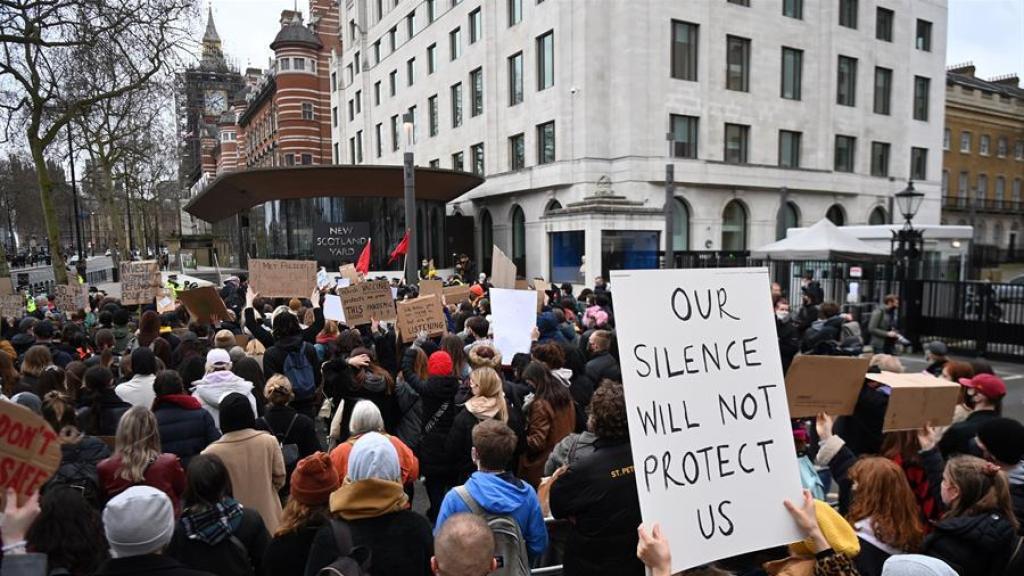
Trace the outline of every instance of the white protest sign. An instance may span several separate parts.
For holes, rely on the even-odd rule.
[[[801,540],[803,536],[782,504],[784,499],[801,502],[801,488],[772,310],[767,269],[722,268],[716,269],[614,271],[610,275],[615,294],[617,328],[637,489],[644,524],[660,523],[672,547],[673,573],[719,559]]]
[[[536,313],[537,297],[535,291],[492,288],[490,292],[494,341],[495,346],[502,354],[503,362],[510,364],[515,353],[529,353],[531,348],[531,332],[536,323]]]
[[[336,277],[336,288],[348,288],[351,284],[351,279],[342,277]]]
[[[340,296],[330,294],[326,294],[324,301],[324,318],[328,320],[332,320],[343,323],[346,322],[341,302]]]
[[[317,270],[316,281],[317,287],[321,289],[329,285],[329,281],[328,274],[324,267],[320,267],[318,271]]]

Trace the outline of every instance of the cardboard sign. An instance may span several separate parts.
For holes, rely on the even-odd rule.
[[[439,297],[443,294],[444,287],[442,281],[433,279],[421,279],[419,282],[419,295],[424,296],[433,294]]]
[[[323,308],[325,319],[336,321],[340,323],[345,323],[346,320],[340,296],[329,294],[325,296]]]
[[[162,288],[162,282],[161,275],[157,261],[121,262],[120,267],[121,302],[124,305],[148,304],[158,297]]]
[[[446,303],[450,305],[459,305],[464,302],[471,299],[472,295],[470,290],[471,286],[467,285],[458,285],[443,288],[443,293]]]
[[[164,290],[160,294],[156,303],[158,313],[162,314],[175,311],[177,307],[177,303],[172,298],[168,291]]]
[[[342,262],[352,262],[358,259],[359,255],[370,238],[370,226],[369,222],[334,223],[316,222],[313,227],[313,242],[314,256],[318,261],[331,263]]]
[[[340,267],[339,270],[343,278],[348,279],[351,284],[357,284],[364,281],[362,275],[358,272],[353,264],[347,264]]]
[[[833,356],[801,355],[795,357],[785,377],[786,391],[791,418],[815,417],[820,411],[835,416],[852,414],[862,387],[869,364],[869,360],[864,358]]]
[[[952,422],[954,411],[960,395],[960,384],[943,380],[926,373],[901,374],[889,372],[882,372],[877,374],[866,374],[869,379],[891,387],[890,397],[883,423],[883,432],[919,429],[926,425],[937,426],[946,426]]]
[[[65,285],[56,285],[53,292],[55,304],[59,310],[65,313],[72,313],[81,309],[85,309],[89,307],[88,294],[88,288],[86,285],[73,282]]]
[[[547,296],[546,292],[550,289],[550,284],[541,279],[534,279],[533,283],[537,298],[537,312],[539,313],[542,311],[547,300]]]
[[[516,289],[516,266],[495,244],[492,254],[492,262],[491,283],[493,287],[509,289]]]
[[[249,281],[254,290],[262,297],[270,298],[283,297],[309,297],[316,286],[316,278],[317,266],[315,261],[281,260],[270,260],[250,259],[249,264]]]
[[[0,277],[0,296],[6,296],[14,294],[12,281],[10,277]]]
[[[0,296],[0,317],[7,318],[19,319],[24,315],[26,300],[21,294],[15,294],[14,295]]]
[[[216,289],[212,286],[205,286],[177,293],[179,300],[185,307],[194,320],[200,324],[207,324],[211,322],[211,318],[215,316],[219,319],[227,319],[227,310]]]
[[[0,401],[0,472],[0,494],[4,494],[7,488],[13,488],[17,494],[20,503],[34,492],[38,492],[41,487],[58,468],[61,460],[61,450],[57,435],[45,420],[28,409],[10,401]]]
[[[800,540],[803,536],[783,504],[784,499],[801,502],[801,487],[770,299],[768,271],[764,268],[700,269],[611,271],[611,283],[616,289],[616,317],[634,468],[620,472],[634,475],[644,524],[660,523],[672,549],[672,573],[724,558]]]
[[[515,353],[529,353],[532,345],[531,332],[536,323],[536,293],[528,290],[512,290],[492,288],[491,292],[492,326],[495,347],[501,352],[503,363],[510,364]]]
[[[431,337],[445,334],[447,330],[447,322],[438,296],[433,294],[397,303],[397,326],[404,342],[411,342],[415,340],[420,332],[424,331]]]
[[[391,321],[397,318],[395,305],[390,286],[387,280],[378,280],[358,283],[348,287],[340,289],[340,294],[344,316],[347,320],[347,325],[354,326],[371,323],[373,319],[380,321]]]

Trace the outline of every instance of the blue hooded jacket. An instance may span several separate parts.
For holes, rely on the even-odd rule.
[[[548,342],[563,343],[568,341],[561,331],[557,320],[552,312],[548,311],[538,315],[536,322],[539,334],[538,343],[543,344]]]
[[[529,555],[531,560],[541,555],[548,546],[548,538],[547,531],[537,495],[533,487],[509,474],[495,474],[477,471],[473,473],[465,485],[469,493],[480,506],[491,513],[510,515],[516,520],[524,537]],[[434,531],[436,535],[448,517],[460,513],[471,513],[469,508],[455,490],[450,490],[446,495],[441,505]]]

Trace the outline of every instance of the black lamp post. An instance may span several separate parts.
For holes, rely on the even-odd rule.
[[[406,112],[403,116],[403,125],[406,141],[403,157],[405,226],[409,237],[406,256],[405,273],[406,285],[418,284],[419,278],[419,265],[417,217],[415,199],[415,175],[413,145],[414,127],[414,115],[410,112]]]
[[[902,229],[893,231],[892,252],[897,267],[898,277],[901,282],[901,316],[903,320],[902,329],[914,350],[920,350],[920,332],[919,321],[923,297],[923,287],[918,278],[919,262],[924,252],[923,230],[913,228],[912,221],[922,203],[925,195],[915,190],[913,181],[908,181],[907,187],[894,195],[896,205],[905,221]]]

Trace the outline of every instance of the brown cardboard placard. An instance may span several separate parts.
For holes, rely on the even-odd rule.
[[[157,308],[157,312],[161,314],[172,312],[176,310],[178,303],[173,297],[170,290],[162,289],[158,294],[156,302]]]
[[[148,304],[159,297],[162,286],[162,281],[158,263],[155,259],[146,261],[130,261],[120,263],[121,304],[125,305]]]
[[[533,285],[537,293],[537,312],[539,313],[542,311],[545,304],[547,295],[546,292],[550,289],[550,285],[542,279],[537,278],[533,280]]]
[[[14,294],[13,285],[12,281],[10,277],[0,277],[0,296],[6,296]]]
[[[308,298],[316,287],[316,275],[318,267],[315,261],[309,260],[281,260],[249,259],[249,281],[254,290],[262,297],[272,298],[283,297],[304,297]]]
[[[529,281],[525,279],[516,279],[514,283],[514,289],[519,290],[527,290],[531,289],[530,286]]]
[[[471,299],[472,295],[470,290],[472,286],[463,284],[465,285],[450,286],[443,289],[443,293],[446,303],[450,305],[458,305],[466,301]]]
[[[374,319],[381,321],[392,321],[396,319],[397,315],[390,285],[387,280],[365,281],[339,290],[347,326],[355,326],[369,323]]]
[[[491,285],[498,288],[516,289],[516,267],[512,260],[510,259],[495,245],[493,248],[492,257]]]
[[[346,278],[350,280],[350,284],[352,285],[364,282],[364,278],[356,269],[354,264],[345,264],[340,267],[339,271],[343,278]]]
[[[443,293],[444,289],[442,281],[434,279],[421,279],[419,282],[419,295],[422,296],[434,294],[440,297]]]
[[[57,435],[45,420],[27,408],[12,402],[0,401],[0,470],[6,470],[6,474],[0,474],[0,494],[6,493],[6,488],[14,488],[20,502],[24,502],[32,493],[39,491],[42,486],[58,468],[61,460],[61,450]]]
[[[432,295],[424,296],[398,303],[397,308],[398,319],[397,326],[404,342],[413,342],[421,331],[427,332],[428,336],[444,335],[447,331],[447,324],[440,300],[436,295]]]
[[[227,309],[216,289],[212,285],[178,292],[178,299],[186,308],[195,321],[201,324],[210,323],[211,317],[215,316],[219,319],[227,319]]]
[[[0,317],[7,318],[19,319],[24,316],[26,300],[22,295],[18,294],[10,295],[0,296]]]
[[[954,411],[960,395],[960,385],[934,377],[925,373],[900,374],[889,372],[883,372],[876,374],[867,374],[866,378],[886,385],[891,388],[890,396],[883,423],[883,432],[919,429],[927,424],[934,426],[946,426],[952,422]]]
[[[852,414],[858,398],[869,364],[867,359],[852,357],[808,355],[800,355],[795,358],[785,376],[786,391],[791,418],[813,417],[820,412],[835,416]]]
[[[60,311],[66,313],[73,313],[79,310],[88,308],[88,286],[73,281],[65,285],[56,285],[53,292],[55,304]]]

